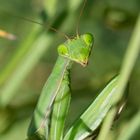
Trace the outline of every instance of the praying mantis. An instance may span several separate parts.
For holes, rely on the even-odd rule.
[[[70,97],[70,78],[69,80],[70,75],[70,71],[73,62],[79,63],[83,66],[86,66],[92,49],[93,43],[93,38],[92,34],[86,33],[86,34],[79,36],[78,36],[71,40],[68,40],[64,43],[58,46],[58,52],[59,56],[58,57],[55,65],[52,72],[45,85],[43,89],[39,100],[33,116],[32,122],[31,122],[28,134],[30,135],[33,133],[43,133],[40,131],[48,131],[46,127],[48,127],[48,118],[54,102],[55,98],[59,98],[58,100],[65,98],[63,101],[65,105],[65,109],[63,111],[61,108],[61,103],[56,104],[53,108],[55,110],[60,112],[62,116],[66,116],[67,112],[67,108],[69,107]],[[59,122],[56,118],[55,121],[53,121],[51,125],[55,125],[54,129],[52,130],[51,130],[55,138],[55,132],[56,133],[61,133],[62,133],[63,129],[63,127],[59,126]],[[50,138],[51,140],[56,139],[54,138]],[[64,124],[64,119],[63,122],[62,124]],[[60,139],[61,138],[61,134],[60,135]],[[59,139],[57,136],[57,140]],[[60,134],[56,134],[57,135],[59,135]],[[42,120],[43,117],[43,122]]]
[[[51,74],[43,88],[40,98],[34,112],[30,126],[28,131],[28,135],[29,139],[34,137],[34,134],[42,138],[40,139],[59,140],[63,140],[61,139],[67,140],[66,138],[69,137],[69,132],[66,136],[68,137],[63,136],[64,132],[64,128],[65,120],[69,107],[71,97],[70,78],[70,71],[74,62],[78,63],[85,67],[88,63],[90,54],[92,50],[93,42],[94,40],[92,34],[87,33],[82,35],[77,34],[76,38],[71,39],[68,37],[66,42],[58,46],[58,58]],[[95,113],[92,115],[88,115],[87,120],[85,119],[85,115],[81,115],[83,116],[79,119],[86,124],[89,133],[86,132],[86,137],[94,128],[92,129],[92,125],[95,124],[97,128],[107,111],[103,108],[99,114],[99,115],[95,115],[97,114],[92,110],[91,109],[88,113],[93,111]],[[91,123],[91,127],[89,127],[89,123],[85,123],[86,122],[92,118],[96,117],[97,116],[95,123]],[[100,109],[98,103],[99,107],[95,109],[100,111]],[[72,134],[69,139],[69,140],[73,140],[70,138],[73,136]],[[100,103],[104,105],[103,100]],[[77,127],[74,128],[77,130]],[[83,140],[81,139],[83,138],[79,139],[78,140]],[[97,126],[97,122],[98,120],[98,124]],[[80,126],[82,126],[79,122]],[[85,125],[83,125],[84,127],[85,129]],[[74,129],[70,129],[70,131],[72,130]],[[105,103],[108,104],[108,102]],[[76,133],[76,131],[73,132]],[[106,111],[105,113],[103,112]]]
[[[38,135],[43,139],[55,140],[59,140],[63,139],[63,135],[65,119],[67,114],[70,102],[71,97],[70,78],[70,71],[72,67],[73,62],[80,63],[83,67],[87,66],[91,52],[93,44],[94,39],[92,34],[88,33],[81,35],[78,34],[78,29],[77,31],[77,36],[72,39],[71,39],[66,36],[68,40],[58,46],[58,57],[56,61],[56,63],[47,81],[44,86],[40,97],[34,112],[28,131],[28,136],[29,138],[33,136],[34,135]],[[86,1],[87,0],[84,0],[84,5],[81,11],[82,11],[85,5]],[[49,119],[51,114],[51,120]]]

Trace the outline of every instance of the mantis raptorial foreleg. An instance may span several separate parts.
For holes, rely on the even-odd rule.
[[[62,136],[61,134],[63,133],[63,128],[64,128],[62,124],[64,124],[65,119],[61,119],[61,124],[62,126],[60,126],[58,120],[61,116],[61,115],[65,117],[67,113],[67,109],[69,105],[70,97],[70,87],[69,72],[71,68],[73,62],[75,62],[79,63],[83,66],[86,66],[88,62],[89,56],[92,48],[93,42],[93,36],[88,33],[83,35],[75,37],[74,39],[66,41],[65,43],[60,45],[58,48],[58,52],[59,56],[51,74],[46,83],[41,94],[39,101],[36,108],[34,112],[33,118],[30,126],[28,134],[29,136],[34,134],[35,133],[41,135],[45,137],[49,137],[47,132],[50,132],[51,136],[53,136],[53,134],[57,134],[57,138],[49,138],[52,140],[60,140]],[[55,116],[54,112],[59,111],[58,115],[55,119],[53,118],[52,117],[51,124],[52,125],[48,125],[50,124],[49,116],[54,102],[55,99],[55,103],[53,109],[52,115]],[[65,106],[65,110],[62,110],[62,102],[64,102]],[[59,104],[59,99],[62,100]],[[60,138],[59,136],[60,133]]]
[[[51,118],[50,131],[49,139],[52,140],[61,140],[63,136],[63,133],[65,121],[69,107],[71,97],[70,88],[70,81],[69,72],[68,70],[65,74],[64,78],[61,85],[60,89],[57,96],[56,95],[55,101],[53,107]]]

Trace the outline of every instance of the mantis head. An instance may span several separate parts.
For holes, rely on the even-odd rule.
[[[79,36],[78,36],[71,40],[68,40],[64,43],[58,46],[58,51],[59,55],[67,58],[71,60],[81,64],[82,66],[86,66],[88,64],[88,60],[92,49],[93,43],[93,38],[92,34],[86,33],[86,34]]]

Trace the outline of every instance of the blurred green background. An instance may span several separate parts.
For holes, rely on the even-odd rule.
[[[81,8],[83,5],[83,0],[46,0],[42,1],[36,0],[0,0],[0,28],[16,35],[18,37],[14,42],[0,37],[0,97],[5,101],[1,101],[0,114],[0,140],[7,140],[11,139],[16,140],[24,140],[26,137],[26,133],[31,117],[33,111],[42,88],[52,69],[57,58],[57,46],[61,43],[65,41],[65,37],[63,35],[47,30],[48,26],[44,27],[28,21],[24,20],[23,17],[48,25],[52,26],[72,37],[76,35],[76,28],[77,20],[79,16]],[[77,64],[74,65],[71,74],[72,102],[67,121],[67,126],[69,126],[87,107],[95,98],[112,77],[113,77],[119,72],[124,54],[126,49],[137,18],[140,7],[140,0],[120,0],[116,1],[110,0],[88,0],[80,21],[79,27],[80,35],[88,32],[93,34],[95,39],[94,47],[89,61],[89,65],[85,68]],[[127,123],[129,119],[140,107],[140,97],[139,93],[140,89],[140,63],[138,60],[137,62],[131,76],[130,80],[128,100],[126,108],[118,121],[117,127],[115,133],[117,134]]]

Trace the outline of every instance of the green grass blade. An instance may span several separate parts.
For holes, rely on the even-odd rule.
[[[26,53],[31,48],[34,41],[36,37],[40,31],[40,27],[39,26],[35,24],[32,29],[31,31],[25,40],[23,40],[17,49],[15,53],[8,64],[6,66],[0,73],[0,85],[4,83],[8,78],[20,62],[23,57]]]
[[[130,121],[120,135],[117,140],[133,140],[136,139],[132,137],[135,137],[135,132],[138,132],[140,129],[140,110],[132,119],[131,121],[130,119]]]
[[[47,35],[44,33],[35,41],[33,45],[34,47],[31,48],[22,60],[18,67],[15,71],[12,76],[9,80],[1,90],[1,94],[0,103],[1,106],[6,106],[10,101],[16,94],[16,91],[24,79],[31,70],[38,62],[41,57],[46,51],[51,43],[52,39],[52,35]]]
[[[46,12],[49,16],[50,17],[54,17],[55,16],[57,9],[58,0],[45,0],[44,3],[44,7],[46,11]],[[56,10],[54,10],[55,8]]]
[[[113,121],[115,116],[116,108],[112,108],[108,113],[104,121],[101,129],[99,133],[99,138],[98,136],[97,140],[107,140],[108,133],[110,129],[110,127]]]
[[[135,63],[137,58],[139,54],[140,48],[140,15],[139,15],[135,28],[130,41],[123,61],[121,71],[120,70],[120,75],[118,79],[118,89],[115,100],[114,99],[114,103],[117,103],[122,97],[124,93],[125,88],[128,82],[128,80],[129,78]],[[107,124],[110,125],[108,128],[109,129],[112,124],[112,120],[110,118],[110,122]],[[114,116],[117,110],[117,107],[116,110],[112,116]],[[105,131],[109,132],[109,130],[107,130]]]
[[[140,51],[140,14],[139,14],[137,22],[131,38],[129,43],[128,48],[126,51],[120,72],[120,76],[118,82],[118,96],[116,98],[116,102],[121,99],[121,96],[122,98],[126,85],[127,87],[127,83],[129,79],[129,78],[134,66]]]
[[[117,77],[113,79],[103,90],[97,97],[95,100],[89,107],[76,123],[70,128],[65,137],[64,140],[79,140],[83,139],[89,135],[92,132],[98,128],[98,127],[101,123],[104,118],[112,105],[113,104],[112,99],[115,98],[115,94],[117,90],[117,87],[118,77]]]

